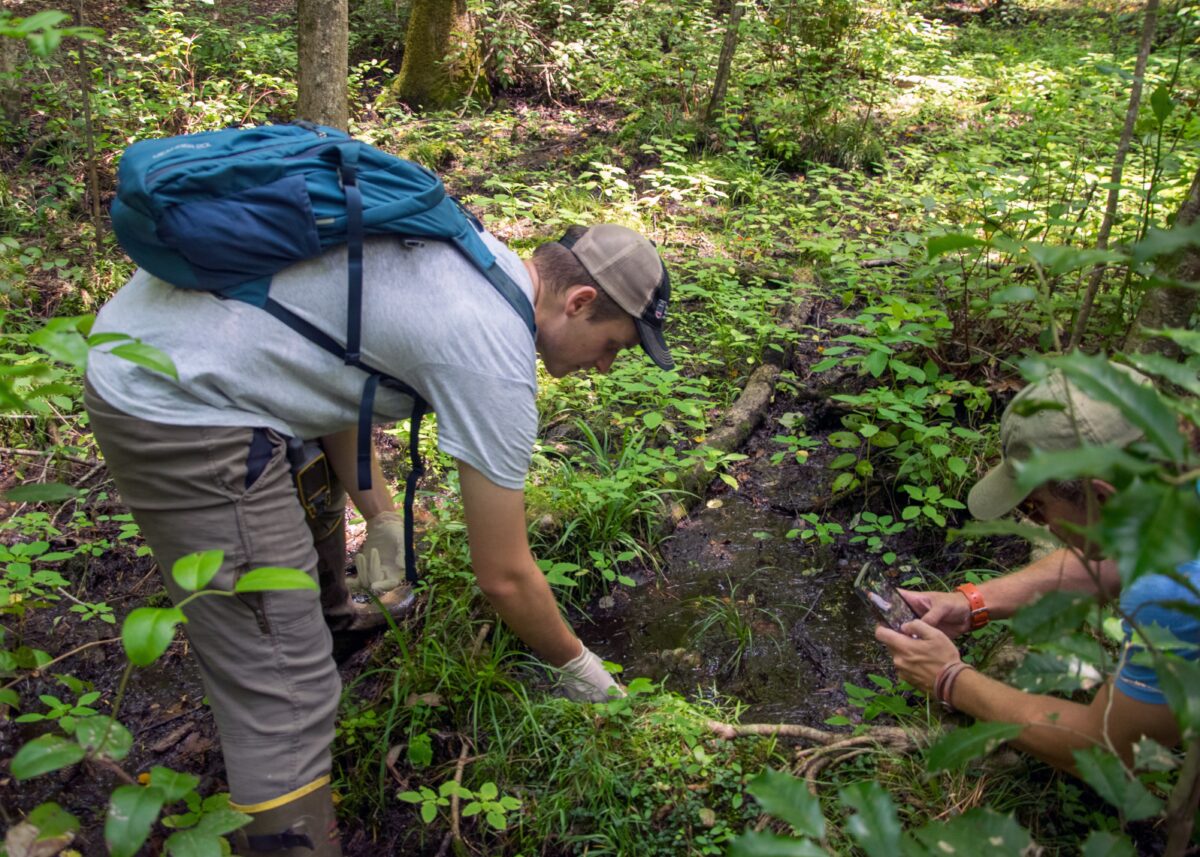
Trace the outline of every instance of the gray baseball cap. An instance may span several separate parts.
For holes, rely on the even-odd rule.
[[[655,364],[666,370],[674,369],[674,362],[665,342],[662,329],[670,296],[670,284],[667,269],[653,243],[632,229],[613,224],[597,224],[589,227],[576,240],[565,236],[558,242],[570,249],[587,271],[613,300],[634,319],[643,349]]]
[[[1026,461],[1035,450],[1060,451],[1076,449],[1084,445],[1113,445],[1123,447],[1144,437],[1142,430],[1128,421],[1116,407],[1088,397],[1057,371],[1022,389],[1005,409],[1000,421],[1001,461],[973,486],[968,495],[967,505],[972,515],[978,520],[990,520],[1008,514],[1032,493],[1018,487],[1015,461]],[[1119,364],[1109,364],[1141,383],[1150,384],[1150,379],[1129,367]],[[1022,415],[1024,403],[1048,405]]]

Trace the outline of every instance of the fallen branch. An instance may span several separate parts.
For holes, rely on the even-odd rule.
[[[460,852],[463,848],[463,842],[460,827],[460,812],[459,807],[460,801],[457,789],[451,796],[450,802],[451,822],[450,831],[456,852]],[[454,778],[455,786],[461,786],[463,775],[468,759],[468,751],[470,747],[470,741],[465,737],[461,737],[462,745],[456,766]]]
[[[745,736],[796,738],[822,745],[850,746],[865,743],[876,743],[898,748],[918,745],[915,737],[899,727],[879,726],[871,727],[867,732],[853,736],[797,724],[731,724],[709,719],[707,726],[720,737],[729,740]]]

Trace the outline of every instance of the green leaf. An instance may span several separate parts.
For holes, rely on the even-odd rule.
[[[1178,721],[1183,739],[1190,741],[1200,734],[1200,693],[1196,692],[1200,685],[1200,664],[1177,657],[1167,657],[1159,655],[1155,657],[1155,669],[1161,689],[1171,710]]]
[[[844,449],[857,449],[861,443],[860,438],[854,433],[847,431],[838,431],[830,434],[827,439],[828,443],[835,448]]]
[[[932,774],[941,771],[957,771],[976,758],[990,753],[1002,743],[1018,736],[1022,730],[1021,725],[992,722],[978,722],[971,726],[954,730],[935,743],[927,752],[927,767]]]
[[[195,592],[205,587],[220,570],[224,555],[222,550],[210,550],[180,557],[172,566],[172,576],[178,586],[190,592]]]
[[[916,838],[927,846],[930,854],[945,857],[960,855],[964,857],[1021,857],[1033,843],[1030,834],[1015,821],[1011,814],[1003,815],[989,809],[975,808],[946,822],[931,822],[915,832]]]
[[[1167,230],[1151,227],[1142,241],[1136,243],[1130,248],[1133,261],[1139,265],[1156,258],[1171,256],[1190,247],[1200,246],[1200,218],[1189,224]]]
[[[222,836],[243,827],[252,820],[252,816],[248,814],[234,810],[228,807],[228,799],[226,796],[225,806],[216,808],[210,808],[206,799],[205,812],[195,827],[196,831],[215,837]]]
[[[1147,791],[1140,781],[1128,775],[1119,759],[1101,747],[1092,747],[1075,751],[1074,756],[1079,776],[1103,798],[1118,809],[1125,821],[1136,821],[1157,814],[1162,808],[1162,801]]]
[[[1117,562],[1123,585],[1127,586],[1143,574],[1163,568],[1171,568],[1200,556],[1200,500],[1193,485],[1172,486],[1136,478],[1106,502],[1101,512],[1101,525],[1096,531],[1107,556]]]
[[[82,493],[77,489],[67,484],[53,483],[35,483],[22,485],[6,490],[1,496],[7,501],[17,503],[28,503],[59,502],[77,497]]]
[[[662,412],[652,411],[643,414],[642,419],[644,424],[647,428],[652,430],[661,425],[665,421]]]
[[[437,808],[435,802],[426,802],[422,804],[420,812],[421,817],[424,823],[428,824],[433,821],[437,814]]]
[[[169,356],[157,348],[140,342],[120,344],[110,350],[111,354],[146,368],[159,372],[177,380],[178,376],[177,369]]]
[[[155,787],[143,787],[135,785],[123,785],[112,791],[104,831],[105,838],[111,857],[131,857],[139,850],[146,839],[165,802],[163,793]]]
[[[56,802],[50,801],[38,805],[30,812],[25,820],[38,829],[37,841],[41,842],[75,832],[79,829],[79,821],[70,813],[66,811]]]
[[[100,715],[76,719],[73,732],[76,740],[89,754],[114,761],[120,761],[128,755],[133,746],[133,736],[125,726],[108,716]]]
[[[199,783],[199,778],[189,774],[179,772],[160,766],[156,766],[151,769],[149,785],[158,789],[162,792],[167,803],[173,803],[181,799],[188,793],[193,791]]]
[[[1102,357],[1085,355],[1079,351],[1047,361],[1051,366],[1061,369],[1074,384],[1090,398],[1107,403],[1118,409],[1126,420],[1141,429],[1149,442],[1153,444],[1172,462],[1181,462],[1185,452],[1185,441],[1178,428],[1175,415],[1152,385],[1140,383],[1115,367]]]
[[[728,850],[728,857],[828,857],[829,852],[807,839],[798,839],[765,833],[748,832],[736,838]]]
[[[1012,460],[1017,474],[1017,484],[1024,491],[1031,492],[1038,487],[1047,483],[1068,481],[1079,477],[1098,478],[1113,482],[1117,481],[1116,474],[1123,473],[1141,475],[1155,472],[1158,465],[1137,457],[1121,449],[1110,447],[1085,446],[1063,451],[1034,450],[1027,460]]]
[[[1027,286],[1014,285],[999,290],[992,294],[988,302],[994,305],[1004,305],[1031,301],[1037,299],[1037,290]]]
[[[154,608],[142,607],[134,610],[127,616],[123,624],[121,633],[123,646],[129,659],[137,666],[146,666],[153,662],[163,653],[173,640],[177,625],[186,621],[184,614],[177,608]]]
[[[799,835],[821,839],[825,836],[825,820],[818,799],[809,793],[805,782],[789,774],[776,771],[768,767],[748,783],[747,789],[757,800],[765,812],[789,824]]]
[[[930,238],[927,244],[927,259],[931,260],[948,252],[973,247],[985,246],[987,242],[961,233],[951,233],[945,235],[937,236]]]
[[[1200,396],[1200,377],[1194,367],[1189,367],[1157,353],[1140,353],[1127,355],[1129,363],[1145,374],[1158,376],[1196,396]]]
[[[854,464],[859,459],[855,453],[847,452],[839,455],[827,465],[828,469],[834,470],[838,470],[846,468]]]
[[[0,688],[0,705],[6,705],[15,709],[20,709],[20,698],[18,693],[10,688]]]
[[[1150,98],[1150,102],[1153,113],[1159,124],[1163,123],[1174,109],[1174,103],[1171,98],[1170,89],[1166,84],[1161,84],[1155,88]]]
[[[1080,857],[1135,857],[1135,850],[1129,839],[1125,836],[1099,830],[1093,830],[1083,845]]]
[[[9,767],[14,779],[23,780],[61,769],[81,761],[85,755],[85,749],[78,744],[57,734],[46,734],[33,739],[22,746],[13,757]]]
[[[1046,593],[1034,602],[1019,609],[1012,619],[1012,630],[1018,642],[1042,642],[1060,638],[1064,632],[1080,628],[1096,603],[1094,598],[1084,594],[1055,590]]]
[[[196,828],[177,831],[169,836],[164,845],[165,852],[173,857],[222,857],[221,843],[219,837]]]
[[[243,593],[276,590],[318,590],[318,585],[309,574],[299,569],[278,567],[265,567],[248,571],[240,577],[234,587],[234,592]]]
[[[839,798],[844,805],[857,812],[846,821],[846,829],[859,846],[871,857],[894,857],[902,852],[901,841],[901,830],[895,806],[890,794],[878,783],[871,781],[859,781],[839,791]]]
[[[1095,665],[1095,660],[1066,651],[1032,651],[1025,656],[1013,674],[1013,683],[1023,690],[1039,693],[1055,691],[1072,691],[1094,687],[1103,681],[1103,676]]]
[[[503,830],[507,829],[506,817],[503,813],[495,811],[490,811],[485,815],[486,819],[491,826],[498,830]]]

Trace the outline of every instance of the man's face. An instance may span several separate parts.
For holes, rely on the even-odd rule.
[[[538,350],[547,372],[553,377],[561,377],[576,371],[595,370],[606,374],[621,350],[639,347],[640,339],[632,317],[627,316],[601,321],[592,321],[587,303],[580,305],[568,301],[566,308],[549,320],[540,323],[538,333]]]
[[[1058,496],[1047,486],[1043,485],[1027,497],[1018,507],[1025,514],[1034,522],[1048,527],[1052,533],[1068,545],[1092,559],[1098,558],[1096,544],[1086,539],[1078,530],[1090,527],[1099,522],[1101,497],[1095,497],[1090,504],[1085,494],[1078,502]]]

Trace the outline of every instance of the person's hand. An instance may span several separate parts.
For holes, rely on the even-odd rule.
[[[567,698],[576,702],[603,702],[615,697],[624,697],[625,693],[605,669],[600,658],[583,645],[580,655],[559,667],[558,686]]]
[[[966,598],[961,592],[911,591],[901,589],[897,590],[918,616],[927,624],[952,637],[967,633],[971,628],[970,606]]]
[[[371,592],[378,596],[393,590],[404,581],[404,526],[402,517],[397,513],[388,511],[380,513],[367,521],[367,535],[354,559],[357,577],[347,583],[351,589]]]
[[[877,626],[875,632],[876,639],[888,648],[893,658],[898,675],[903,679],[928,694],[932,692],[938,674],[945,665],[960,660],[960,654],[951,640],[940,630],[919,619],[908,622],[902,626],[902,634],[881,625]]]

